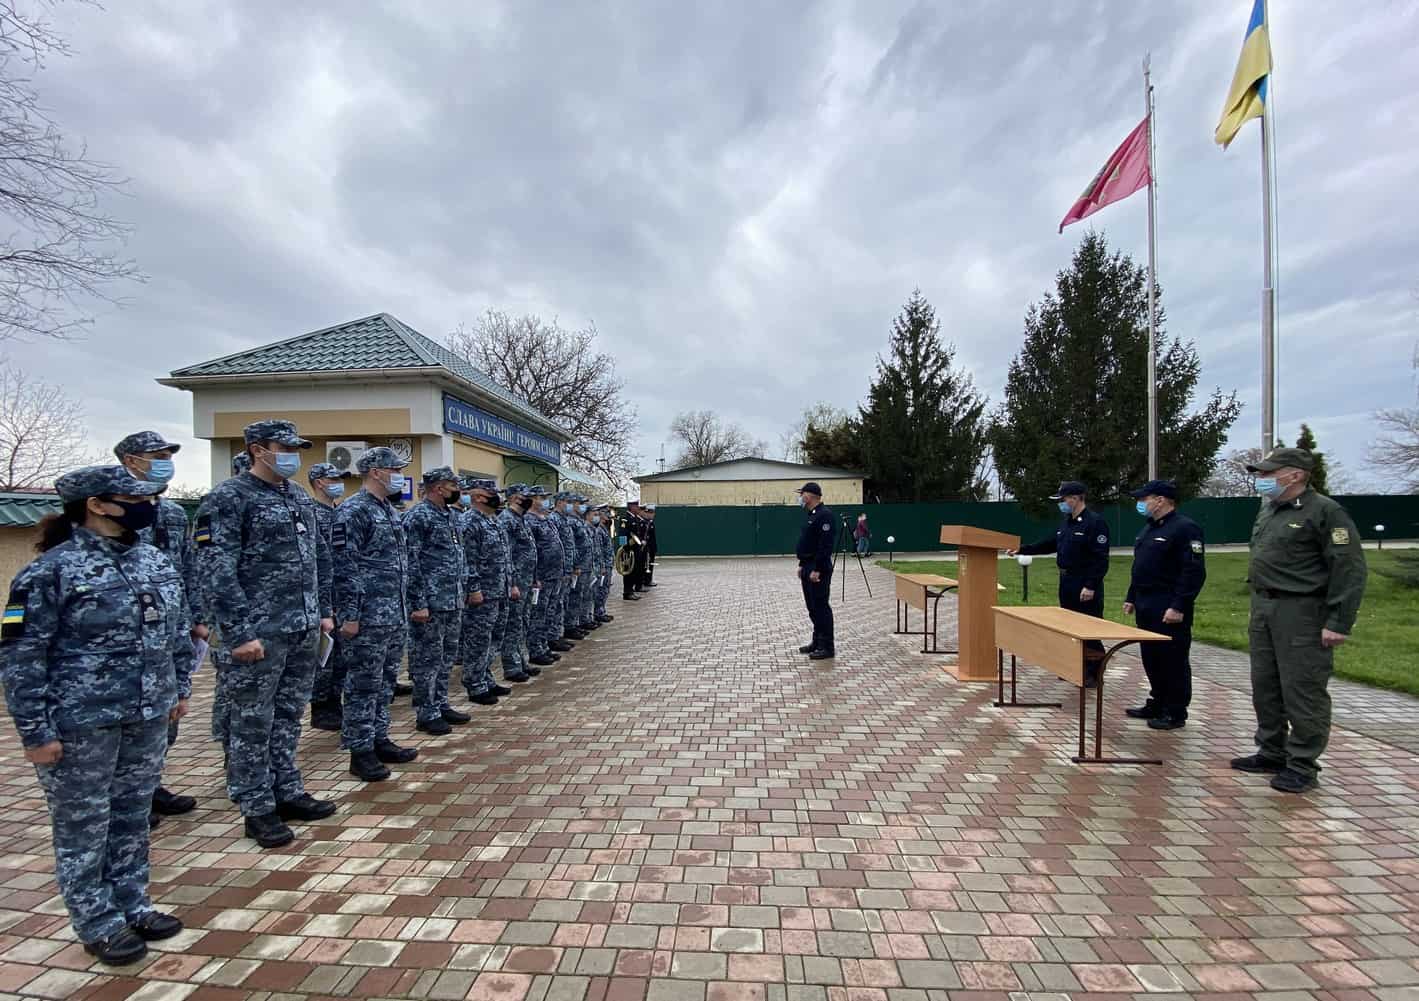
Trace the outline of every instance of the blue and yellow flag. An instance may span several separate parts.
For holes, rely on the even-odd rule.
[[[1271,54],[1265,14],[1265,0],[1255,0],[1241,53],[1214,138],[1225,149],[1246,121],[1263,116],[1266,101],[1268,78],[1272,68]]]

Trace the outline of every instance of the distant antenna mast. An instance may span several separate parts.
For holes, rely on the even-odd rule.
[[[665,446],[662,441],[660,450],[659,465],[659,472],[665,472]]]

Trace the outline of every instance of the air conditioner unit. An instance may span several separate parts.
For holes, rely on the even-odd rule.
[[[359,459],[369,447],[366,441],[331,441],[327,443],[326,461],[343,472],[357,473],[356,464]]]

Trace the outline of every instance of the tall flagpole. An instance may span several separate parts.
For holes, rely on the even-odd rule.
[[[1149,257],[1147,301],[1148,315],[1147,383],[1148,479],[1158,479],[1158,409],[1156,363],[1156,344],[1157,340],[1155,299],[1156,275],[1156,155],[1154,139],[1154,105],[1150,74],[1151,53],[1143,63],[1146,101],[1149,181],[1148,186],[1148,229]]]
[[[1267,96],[1263,103],[1260,134],[1261,138],[1263,190],[1264,269],[1262,295],[1262,455],[1269,453],[1276,444],[1276,381],[1275,298],[1273,272],[1272,165],[1270,137],[1270,103],[1271,75],[1269,71],[1266,80]],[[1269,14],[1263,1],[1263,23],[1270,32]]]

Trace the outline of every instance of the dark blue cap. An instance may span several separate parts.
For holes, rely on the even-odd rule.
[[[122,465],[85,466],[62,475],[56,480],[55,487],[62,501],[66,503],[91,497],[116,495],[129,496],[153,496],[166,490],[166,484],[138,480]]]
[[[1088,492],[1087,487],[1082,481],[1064,481],[1059,486],[1056,493],[1050,496],[1050,500],[1060,500],[1067,496],[1075,496],[1086,497]]]
[[[1166,480],[1152,480],[1132,492],[1132,496],[1140,499],[1146,496],[1158,496],[1176,500],[1178,496],[1178,487],[1175,482]]]

